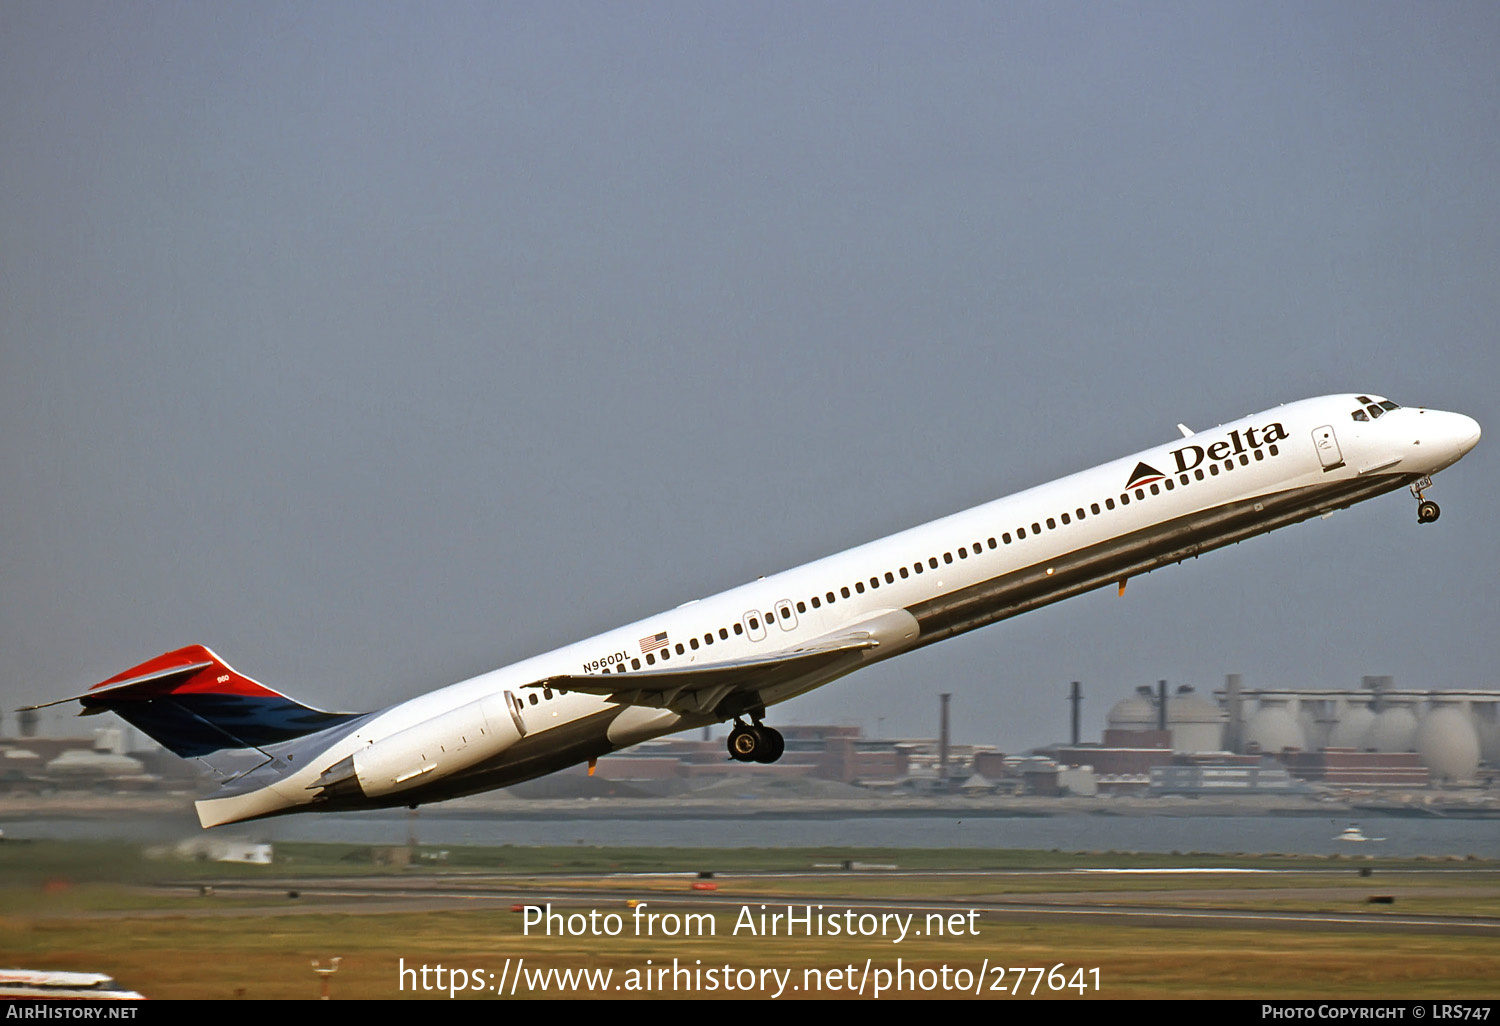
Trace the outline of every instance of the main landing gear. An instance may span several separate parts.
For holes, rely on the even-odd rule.
[[[785,746],[784,736],[774,728],[764,726],[757,717],[754,725],[746,725],[737,716],[734,728],[729,736],[727,746],[730,757],[736,761],[745,762],[774,763],[782,756]]]
[[[1425,499],[1423,493],[1425,489],[1431,486],[1431,480],[1429,476],[1425,476],[1410,485],[1410,490],[1414,497],[1418,499],[1417,519],[1419,524],[1431,523],[1438,520],[1441,512],[1438,504],[1433,501]]]

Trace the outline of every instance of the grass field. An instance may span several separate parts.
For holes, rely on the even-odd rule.
[[[1494,998],[1500,995],[1500,937],[1418,929],[1394,931],[1372,917],[1362,929],[1167,926],[1074,917],[1037,922],[983,912],[958,936],[917,935],[927,912],[916,911],[905,940],[884,936],[765,936],[746,930],[743,916],[823,904],[842,915],[840,899],[964,903],[1051,902],[1102,911],[1129,905],[1170,913],[1206,908],[1254,908],[1386,917],[1420,912],[1500,921],[1500,863],[974,851],[726,849],[453,848],[445,865],[398,870],[373,866],[367,847],[282,844],[273,867],[148,859],[133,845],[0,843],[0,966],[109,972],[127,986],[157,998],[306,998],[318,993],[311,960],[342,959],[331,986],[335,998],[446,997],[452,982],[509,990],[522,958],[526,965],[515,995],[588,996],[587,986],[542,985],[529,974],[551,970],[611,971],[598,996],[665,995],[747,996],[724,986],[753,982],[752,995],[839,996],[863,978],[867,997],[884,971],[888,997],[980,996],[1024,1001],[1044,997],[1171,998]],[[512,900],[545,903],[557,894],[557,912],[618,916],[619,936],[526,933]],[[631,898],[656,913],[700,913],[691,936],[637,936]],[[369,891],[368,886],[465,884],[462,894],[402,904]],[[1065,872],[1081,868],[1169,869],[1176,866],[1224,869],[1225,873],[1113,875]],[[688,890],[691,878],[664,874],[715,871],[717,906]],[[812,866],[847,862],[899,866],[902,876],[886,870],[809,872]],[[1021,997],[1014,997],[1015,968],[1058,970],[1023,974]],[[1299,869],[1273,875],[1230,873],[1227,869]],[[984,870],[1026,870],[1026,874],[982,875]],[[656,874],[629,878],[592,876],[601,873]]]

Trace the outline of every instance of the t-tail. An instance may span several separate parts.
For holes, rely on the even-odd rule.
[[[361,714],[327,712],[303,705],[231,669],[207,646],[191,645],[159,656],[101,682],[83,694],[59,701],[81,701],[84,715],[113,712],[181,757],[199,757],[225,750],[257,748],[307,735],[355,718]]]

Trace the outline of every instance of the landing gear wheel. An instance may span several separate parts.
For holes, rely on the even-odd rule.
[[[783,754],[785,747],[784,736],[774,728],[766,727],[762,725],[757,728],[763,736],[763,746],[760,752],[754,757],[756,762],[767,764],[776,762]]]
[[[730,757],[736,761],[745,762],[760,761],[759,757],[766,746],[761,729],[741,724],[736,726],[729,736],[727,744]]]
[[[1439,519],[1440,511],[1438,504],[1430,500],[1422,500],[1418,506],[1418,522],[1422,524],[1434,522]]]
[[[778,730],[759,724],[752,726],[738,723],[729,736],[727,746],[730,757],[736,761],[767,764],[776,762],[783,754],[785,747],[784,737]]]

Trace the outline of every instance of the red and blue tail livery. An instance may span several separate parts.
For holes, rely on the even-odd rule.
[[[81,702],[84,714],[114,712],[179,756],[195,757],[226,749],[258,748],[311,734],[356,718],[357,714],[324,712],[301,704],[233,670],[206,646],[192,645],[159,656],[103,681],[75,699]]]

